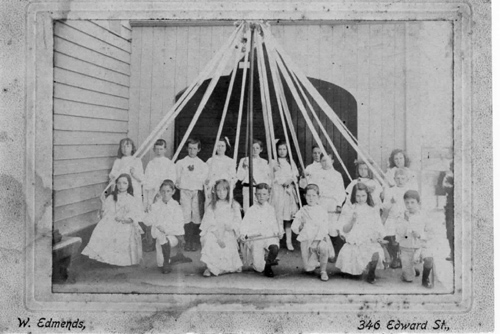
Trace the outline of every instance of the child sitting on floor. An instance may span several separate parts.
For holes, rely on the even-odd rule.
[[[335,254],[333,248],[331,241],[328,234],[329,230],[329,220],[328,213],[323,207],[319,205],[319,187],[314,184],[310,184],[305,188],[307,205],[302,207],[297,213],[293,222],[292,227],[293,232],[298,234],[297,240],[300,241],[302,260],[303,258],[304,270],[308,273],[312,273],[319,264],[320,268],[320,277],[322,281],[327,281],[329,278],[326,270],[329,257],[333,258]]]
[[[404,199],[406,210],[403,220],[401,219],[396,229],[396,239],[399,243],[401,251],[402,271],[402,280],[408,282],[412,282],[419,273],[415,266],[419,251],[424,263],[423,268],[422,283],[425,287],[432,288],[432,283],[429,277],[433,268],[433,257],[426,244],[427,238],[427,217],[422,212],[420,208],[420,197],[418,192],[414,190],[409,190],[404,195]]]
[[[152,237],[156,240],[156,252],[157,264],[161,269],[164,274],[170,273],[172,269],[170,263],[170,256],[172,248],[177,246],[181,247],[184,240],[184,223],[182,210],[178,202],[172,198],[175,192],[175,186],[172,180],[165,180],[160,187],[160,192],[161,200],[156,201],[152,206],[150,211],[143,222],[151,228]]]
[[[203,274],[206,277],[213,275],[217,276],[224,273],[241,272],[242,264],[238,251],[237,237],[239,236],[239,232],[241,221],[241,213],[239,204],[235,201],[230,202],[230,184],[226,179],[216,181],[214,186],[210,204],[207,208],[201,224],[201,242],[202,246],[201,255],[201,262],[205,263],[207,267]]]
[[[260,272],[264,271],[264,275],[271,277],[275,276],[271,266],[277,264],[276,260],[279,248],[279,240],[283,236],[284,232],[282,223],[278,224],[275,211],[273,207],[268,202],[270,194],[270,188],[268,184],[261,183],[256,186],[256,194],[257,202],[249,208],[244,217],[240,231],[240,239],[244,242],[243,251],[246,264],[252,265],[255,271]],[[268,251],[267,261],[265,258],[265,251]]]

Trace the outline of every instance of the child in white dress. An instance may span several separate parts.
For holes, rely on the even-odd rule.
[[[273,176],[271,203],[275,209],[278,222],[282,222],[284,226],[286,237],[286,243],[288,251],[293,251],[292,238],[291,222],[294,215],[298,210],[298,195],[295,187],[299,173],[295,164],[290,158],[285,141],[279,140],[276,145],[276,150],[279,158],[273,164],[274,178]]]
[[[150,210],[155,198],[159,191],[159,187],[164,180],[176,180],[176,168],[173,162],[165,156],[167,146],[166,141],[162,139],[158,139],[155,143],[153,149],[155,156],[147,165],[144,178],[143,187],[145,208],[147,212]]]
[[[366,185],[362,183],[357,183],[353,188],[351,199],[355,204],[351,206],[347,205],[344,206],[339,220],[343,225],[343,232],[345,235],[346,242],[338,255],[336,266],[344,273],[355,275],[361,275],[367,269],[368,273],[366,278],[369,283],[375,282],[375,270],[384,268],[383,264],[384,252],[380,244],[385,234],[378,210],[373,205],[373,201]]]
[[[238,246],[237,239],[239,235],[241,220],[241,212],[239,204],[235,201],[230,202],[229,194],[231,187],[227,180],[222,179],[217,181],[214,186],[214,191],[210,205],[207,208],[201,224],[201,242],[202,246],[201,255],[201,262],[205,263],[207,267],[203,274],[206,277],[213,275],[217,276],[224,273],[241,272],[242,264],[238,251]]]
[[[92,259],[109,264],[120,266],[127,266],[139,264],[142,257],[141,235],[143,232],[138,223],[143,217],[143,212],[141,203],[134,198],[133,193],[132,181],[129,174],[121,174],[116,179],[116,186],[111,195],[104,199],[103,197],[102,218],[93,231],[89,242],[82,253]]]
[[[319,205],[320,193],[319,187],[314,184],[309,184],[306,188],[306,197],[307,205],[303,206],[297,213],[292,225],[292,230],[298,234],[297,240],[300,241],[301,248],[301,252],[304,268],[307,273],[312,273],[319,265],[320,269],[320,277],[323,282],[329,279],[326,269],[327,269],[328,258],[333,258],[335,254],[328,234],[329,228],[329,220],[327,211],[323,207]]]
[[[220,138],[216,144],[216,154],[212,157],[208,159],[206,163],[208,167],[208,176],[205,182],[205,207],[208,206],[211,201],[211,196],[213,192],[213,188],[217,180],[226,179],[230,184],[231,193],[237,180],[236,175],[236,164],[235,160],[226,155],[229,144],[224,138]]]
[[[257,139],[254,139],[252,152],[253,176],[253,190],[254,192],[253,197],[255,200],[256,186],[261,183],[271,184],[271,171],[268,162],[260,157],[260,155],[263,150],[263,142]],[[249,188],[249,157],[241,158],[237,171],[237,178],[242,182],[243,206],[244,213],[248,210],[250,201]]]
[[[402,218],[396,229],[396,239],[399,243],[401,250],[402,272],[402,280],[408,282],[412,282],[419,273],[415,266],[419,261],[418,257],[422,258],[424,263],[423,266],[422,285],[428,288],[432,288],[432,283],[429,277],[433,268],[433,255],[431,249],[427,244],[429,236],[428,219],[425,214],[421,211],[420,204],[420,197],[417,191],[413,190],[409,190],[404,195],[404,200],[406,208],[403,220]]]
[[[134,157],[133,156],[136,150],[134,142],[130,138],[125,138],[120,141],[117,157],[118,157],[114,162],[112,169],[109,175],[110,181],[114,184],[118,176],[122,174],[127,174],[131,176],[132,183],[131,185],[134,190],[134,197],[142,204],[142,183],[144,176],[144,171],[141,159]]]
[[[383,197],[384,199],[382,206],[383,211],[382,214],[382,220],[386,233],[384,239],[388,241],[387,246],[387,250],[391,258],[390,267],[394,269],[397,268],[401,268],[401,262],[399,258],[399,247],[396,241],[396,226],[398,222],[403,216],[406,209],[404,202],[404,195],[409,189],[407,185],[408,179],[407,168],[403,167],[396,170],[394,179],[396,183],[396,187],[385,188]]]
[[[342,226],[339,226],[338,219],[342,204],[345,200],[345,190],[342,175],[334,169],[331,154],[325,155],[321,153],[320,156],[320,160],[322,168],[316,171],[309,179],[310,184],[316,184],[320,190],[320,205],[328,212],[330,225],[329,226],[329,233],[332,238],[332,242],[336,254],[338,254],[344,243],[343,239],[341,237],[341,232]]]
[[[277,257],[279,249],[279,239],[281,239],[284,233],[282,224],[278,223],[274,209],[268,202],[270,195],[270,186],[264,182],[256,186],[256,196],[257,200],[255,204],[249,208],[244,217],[240,231],[240,239],[243,243],[243,250],[245,265],[252,265],[253,269],[258,272],[263,272],[266,277],[274,277],[274,273],[271,266],[277,265]],[[266,252],[268,253],[266,258]]]
[[[177,181],[176,184],[178,189],[180,189],[180,203],[183,210],[184,218],[185,237],[186,241],[185,248],[186,251],[197,251],[199,244],[200,223],[203,215],[204,203],[203,188],[208,172],[208,167],[197,155],[201,149],[201,141],[194,139],[188,139],[187,144],[188,155],[184,158],[177,161],[176,166]]]
[[[184,239],[184,220],[182,210],[178,202],[172,198],[175,192],[175,186],[173,180],[166,180],[161,183],[159,193],[162,199],[156,201],[151,207],[144,221],[145,224],[152,227],[151,231],[152,236],[155,240],[157,265],[161,269],[164,274],[171,273],[171,264],[170,256],[172,248],[178,246],[182,246]]]

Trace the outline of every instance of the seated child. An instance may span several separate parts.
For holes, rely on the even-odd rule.
[[[142,220],[143,214],[142,205],[133,195],[134,192],[131,178],[129,174],[121,174],[116,179],[116,186],[111,195],[106,198],[102,198],[103,203],[102,210],[102,218],[93,231],[89,242],[82,253],[92,259],[109,264],[120,266],[127,266],[139,264],[142,257],[142,250],[141,235],[143,231],[137,223]]]
[[[224,273],[241,272],[242,264],[238,251],[238,246],[237,239],[241,222],[241,213],[239,204],[235,201],[230,202],[229,196],[231,187],[229,181],[222,179],[216,182],[213,188],[214,192],[211,197],[211,203],[207,208],[201,224],[201,262],[205,263],[207,267],[203,274],[204,276],[208,277],[212,274],[216,276]]]
[[[276,260],[279,248],[279,240],[283,236],[284,232],[282,223],[278,224],[275,211],[273,207],[268,202],[270,195],[270,186],[265,183],[261,183],[256,186],[256,194],[257,202],[249,208],[244,217],[240,231],[240,238],[244,244],[244,258],[248,265],[252,265],[255,271],[260,272],[264,271],[264,275],[270,278],[274,276],[271,266],[277,264]],[[268,251],[267,261],[265,258],[265,251]]]
[[[374,283],[375,279],[375,270],[384,268],[382,261],[384,258],[384,252],[380,244],[385,234],[378,210],[374,206],[373,201],[367,187],[364,183],[357,183],[353,188],[351,199],[354,205],[344,205],[339,221],[342,223],[345,236],[346,242],[338,255],[336,265],[342,272],[353,275],[361,275],[367,267],[368,271],[366,278],[369,283]]]
[[[384,200],[382,206],[383,211],[382,214],[382,220],[386,233],[384,240],[388,240],[387,249],[392,260],[390,266],[392,268],[401,268],[401,263],[399,257],[399,247],[395,239],[396,231],[395,229],[398,221],[403,217],[405,209],[404,201],[403,197],[408,189],[407,184],[408,179],[407,174],[407,169],[404,167],[396,170],[394,178],[397,186],[390,188],[386,188],[384,192]]]
[[[157,264],[164,274],[171,273],[170,256],[172,248],[183,245],[184,223],[182,210],[178,202],[172,198],[175,192],[175,186],[172,180],[164,180],[160,187],[160,192],[161,200],[155,202],[152,206],[150,211],[144,221],[145,224],[152,227],[151,231],[153,239],[156,239],[156,252]]]
[[[432,288],[432,283],[429,278],[430,273],[433,268],[433,257],[426,244],[428,238],[427,221],[427,217],[422,212],[420,208],[420,197],[418,192],[414,190],[409,190],[404,195],[404,200],[406,208],[404,219],[401,219],[396,229],[396,239],[399,243],[401,251],[402,271],[402,279],[407,282],[411,282],[419,275],[419,271],[415,267],[416,261],[416,256],[420,250],[420,257],[424,260],[422,279],[422,285],[428,288]]]
[[[203,188],[208,172],[208,166],[197,156],[201,148],[201,141],[194,139],[188,139],[187,144],[188,156],[176,162],[177,187],[180,189],[180,203],[183,211],[184,217],[185,241],[186,239],[185,251],[198,251],[199,238],[199,226],[203,215],[204,203]]]
[[[319,205],[319,187],[313,183],[306,186],[306,197],[307,205],[303,206],[296,214],[292,225],[292,229],[294,233],[298,234],[297,240],[300,241],[301,249],[301,253],[305,271],[309,273],[313,272],[318,265],[320,266],[320,277],[322,281],[327,281],[329,278],[326,270],[329,257],[334,257],[334,252],[332,244],[328,234],[329,228],[329,220],[328,213],[323,207]]]

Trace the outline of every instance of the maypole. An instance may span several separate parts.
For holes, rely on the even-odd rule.
[[[247,110],[248,114],[248,140],[247,138],[248,143],[249,181],[249,207],[253,206],[253,100],[254,70],[254,59],[255,55],[254,50],[254,40],[255,24],[250,22],[250,27],[251,31],[250,36],[250,41],[249,45],[250,49],[250,81],[248,89],[248,106]]]

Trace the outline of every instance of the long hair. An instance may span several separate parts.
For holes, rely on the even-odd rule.
[[[215,182],[215,184],[212,189],[212,197],[210,205],[215,212],[216,206],[216,204],[219,199],[217,195],[217,188],[220,186],[224,187],[227,191],[227,196],[225,199],[221,199],[229,202],[230,196],[231,187],[228,181],[224,179],[220,179]]]
[[[124,177],[127,179],[128,183],[127,193],[128,193],[132,196],[134,196],[132,181],[130,175],[124,173],[119,175],[115,182],[115,186],[113,191],[112,193],[114,201],[116,202],[118,197],[118,190],[117,183],[120,178]]]
[[[396,167],[394,160],[395,155],[399,153],[403,154],[405,161],[405,167],[409,167],[410,165],[410,160],[406,153],[401,149],[394,149],[391,153],[389,160],[390,168]]]
[[[356,195],[358,191],[365,191],[367,194],[367,204],[372,207],[374,207],[374,203],[370,192],[369,192],[368,188],[364,183],[360,182],[358,182],[358,183],[354,185],[351,196],[351,203],[357,203],[356,200]]]
[[[368,178],[370,179],[374,179],[373,171],[369,168],[367,163],[365,161],[361,160],[357,160],[355,161],[356,169],[356,178],[360,178],[361,177],[359,171],[359,167],[362,165],[366,165],[368,168]],[[373,165],[373,163],[372,161],[368,161],[371,162],[369,163]]]
[[[288,152],[288,146],[285,140],[281,139],[276,143],[276,151],[277,153],[280,146],[285,146],[286,150],[287,148],[287,153],[285,157],[286,161],[290,164],[291,164],[290,156],[290,152]],[[277,158],[278,159],[279,159],[279,154]],[[279,160],[277,160],[278,161],[279,163]]]
[[[124,155],[122,151],[122,146],[126,143],[127,143],[131,144],[132,148],[131,155],[134,155],[136,151],[136,147],[132,139],[128,138],[125,138],[121,140],[120,139],[118,151],[117,155],[120,160]]]
[[[217,147],[217,143],[220,142],[224,142],[226,146],[226,148],[225,155],[231,157],[231,148],[232,148],[230,144],[229,139],[226,137],[220,137],[217,142],[216,145]]]

